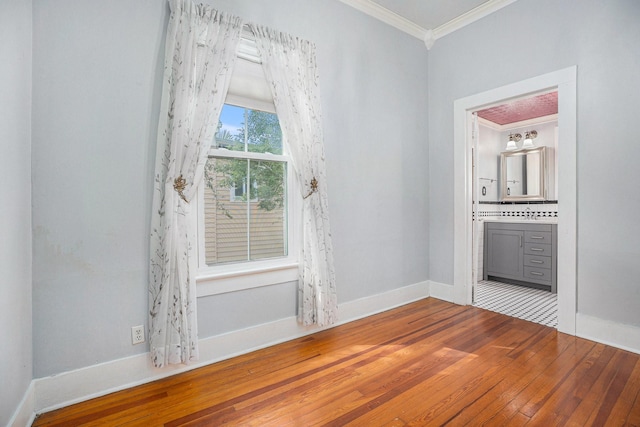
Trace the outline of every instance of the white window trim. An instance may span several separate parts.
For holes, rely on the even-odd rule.
[[[289,282],[298,280],[298,263],[301,232],[301,199],[297,196],[300,192],[293,168],[293,164],[289,155],[277,155],[269,153],[262,153],[242,152],[212,148],[208,154],[224,158],[238,158],[283,161],[287,163],[287,256],[276,258],[209,266],[206,263],[204,247],[205,230],[204,223],[204,209],[200,209],[204,199],[204,180],[199,187],[197,198],[193,202],[193,209],[191,213],[197,224],[197,241],[195,255],[198,268],[196,277],[197,289],[197,297],[203,297]],[[249,99],[243,99],[242,106],[265,111],[265,108],[256,108],[256,104]],[[226,101],[235,105],[239,103],[236,96],[232,102]],[[286,149],[287,143],[283,136],[283,148]]]
[[[196,280],[197,284],[197,296],[201,297],[226,293],[282,283],[290,282],[298,280],[298,264],[297,260],[292,260],[288,257],[280,259],[266,260],[243,263],[242,268],[238,268],[237,264],[226,266],[220,266],[208,269],[206,270],[213,270],[208,272],[200,271]],[[230,267],[237,267],[226,269],[223,267]]]

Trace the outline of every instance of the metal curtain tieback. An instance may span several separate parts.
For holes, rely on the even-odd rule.
[[[186,187],[186,182],[181,173],[181,175],[174,180],[174,189],[185,202],[188,203],[187,199],[186,198],[183,193]]]
[[[309,197],[318,190],[318,182],[315,177],[313,177],[310,183],[311,190],[310,191],[307,195],[303,197],[303,199],[307,199]]]

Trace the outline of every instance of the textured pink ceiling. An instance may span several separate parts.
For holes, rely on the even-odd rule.
[[[550,115],[558,113],[558,101],[557,92],[558,91],[518,100],[505,104],[478,111],[478,116],[485,119],[500,125],[504,125],[521,121]]]

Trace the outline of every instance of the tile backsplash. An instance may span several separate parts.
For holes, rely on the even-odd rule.
[[[517,218],[525,218],[532,215],[538,218],[558,218],[558,207],[557,203],[549,204],[536,203],[534,204],[479,204],[478,218],[512,217]],[[530,211],[526,211],[528,207]]]

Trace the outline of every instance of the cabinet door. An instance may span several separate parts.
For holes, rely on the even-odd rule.
[[[487,270],[487,274],[490,275],[514,279],[522,279],[524,276],[524,258],[523,241],[524,231],[502,230],[495,230],[489,229],[486,238],[488,239],[487,244],[488,255]]]

